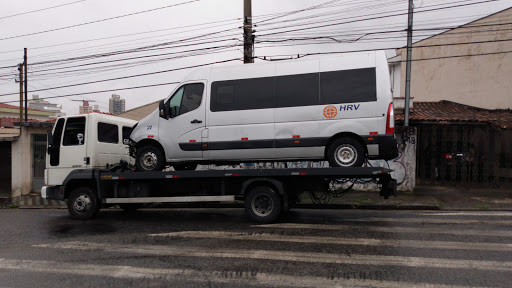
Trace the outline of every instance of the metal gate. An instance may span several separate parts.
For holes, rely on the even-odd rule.
[[[33,170],[32,174],[33,182],[33,186],[32,188],[33,192],[40,192],[42,187],[44,184],[44,173],[46,162],[46,153],[47,135],[43,134],[32,134],[33,160],[33,166],[32,164]]]
[[[509,187],[512,182],[509,176],[512,167],[510,163],[512,159],[511,149],[512,145],[511,131],[497,129],[489,125],[475,124],[419,124],[418,129],[418,136],[419,140],[417,154],[417,178],[419,184],[442,184],[447,185],[460,184],[468,187],[476,185],[498,187]]]

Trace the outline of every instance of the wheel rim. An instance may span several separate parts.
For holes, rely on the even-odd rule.
[[[269,195],[261,193],[252,198],[251,205],[251,207],[254,213],[258,216],[263,217],[261,216],[266,216],[268,215],[273,211],[274,203],[272,199]]]
[[[150,151],[146,151],[141,157],[141,166],[146,170],[152,170],[157,166],[157,162],[158,160],[157,156],[154,152]]]
[[[73,204],[74,210],[79,213],[84,213],[90,210],[91,204],[91,200],[89,196],[85,194],[80,194],[80,196],[76,198]]]
[[[356,161],[358,156],[357,151],[354,146],[353,146],[349,144],[343,144],[338,147],[335,152],[335,160],[337,164],[343,167],[345,167],[352,166]]]

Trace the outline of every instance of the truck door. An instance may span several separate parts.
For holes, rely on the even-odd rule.
[[[59,119],[53,133],[53,145],[49,152],[50,155],[46,170],[47,174],[47,185],[60,185],[65,178],[72,170],[89,168],[87,159],[86,158],[87,153],[85,142],[88,136],[86,133],[86,117],[71,117],[66,119],[63,118]]]
[[[174,94],[165,102],[165,107],[171,111],[171,118],[167,119],[159,118],[159,138],[165,150],[168,161],[201,160],[203,156],[202,147],[202,132],[205,128],[206,117],[205,116],[205,103],[203,95],[205,94],[205,83],[198,82],[184,84],[178,88]]]

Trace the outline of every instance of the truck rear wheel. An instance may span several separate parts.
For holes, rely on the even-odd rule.
[[[248,215],[252,220],[261,223],[272,223],[280,216],[282,208],[282,203],[281,198],[274,190],[267,186],[256,186],[250,190],[245,199],[245,208]]]
[[[79,187],[72,191],[68,199],[68,203],[67,204],[69,213],[73,219],[77,219],[82,220],[94,218],[99,209],[98,203],[96,195],[92,189],[88,187]]]
[[[147,145],[149,146],[144,146],[137,148],[136,157],[136,167],[137,171],[162,171],[166,165],[163,152],[159,148],[154,145]]]
[[[329,146],[327,152],[327,159],[331,167],[360,167],[363,165],[365,157],[365,150],[361,143],[353,138],[347,137],[343,137],[333,141]]]

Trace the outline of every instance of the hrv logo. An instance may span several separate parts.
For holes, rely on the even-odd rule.
[[[323,114],[325,118],[331,119],[336,117],[338,113],[338,111],[335,106],[331,105],[324,107]],[[344,105],[340,105],[339,111],[357,110],[360,106],[360,104],[348,104]]]

